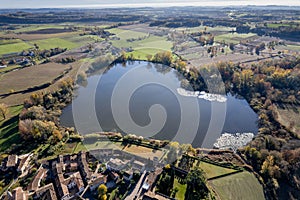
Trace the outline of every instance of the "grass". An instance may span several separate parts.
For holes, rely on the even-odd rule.
[[[237,170],[222,167],[208,163],[201,161],[200,166],[200,167],[206,174],[207,178],[211,178],[222,175],[234,172]]]
[[[291,128],[291,132],[292,131],[300,136],[299,131],[300,133],[300,117],[299,119],[300,106],[297,106],[285,105],[285,108],[277,106],[278,118],[279,123],[280,123],[286,127]]]
[[[125,30],[117,28],[112,28],[114,29],[108,29],[106,30],[112,33],[116,34],[116,36],[120,38],[122,40],[132,39],[132,38],[136,39],[140,37],[144,37],[148,35],[149,34],[141,32],[129,30]]]
[[[277,23],[279,24],[273,23],[269,23],[271,24],[267,24],[268,29],[269,28],[273,28],[286,27],[291,26],[289,24],[285,24]]]
[[[177,179],[175,177],[173,188],[177,187],[179,189],[177,193],[176,194],[176,199],[180,200],[184,200],[185,196],[186,188],[187,190],[187,186],[188,185],[179,183]]]
[[[70,65],[66,65],[55,63],[50,63],[38,65],[20,69],[21,70],[14,71],[1,75],[0,84],[0,94],[8,94],[12,92],[12,91],[17,92],[24,91],[35,86],[39,86],[45,83],[50,82],[55,78],[59,76],[65,69],[69,68]],[[27,92],[26,93],[22,93],[10,95],[2,98],[1,101],[9,105],[23,104],[24,99],[29,97],[31,93]],[[75,71],[75,63],[71,63]],[[52,87],[56,84],[49,86]]]
[[[76,35],[77,36],[73,35],[72,36],[63,38],[64,39],[68,41],[76,44],[81,46],[90,43],[102,41],[103,39],[98,36],[94,35],[86,35],[82,36]]]
[[[220,199],[225,200],[241,200],[239,199],[248,200],[261,200],[265,199],[264,196],[263,189],[262,187],[254,175],[248,172],[243,172],[239,173],[224,177],[220,178],[210,181],[211,184],[215,191],[218,195]]]
[[[142,157],[154,159],[152,158],[155,157],[161,158],[163,156],[163,152],[159,150],[154,150],[150,148],[145,147],[136,145],[131,145],[123,146],[120,142],[102,141],[97,141],[93,143],[88,143],[82,142],[84,143],[78,143],[77,147],[74,150],[74,152],[78,152],[84,150],[88,150],[103,149],[107,148],[116,149],[121,149],[126,152],[133,154],[135,154]]]
[[[132,54],[135,59],[137,59],[146,60],[147,55],[153,55],[161,51],[170,51],[173,45],[171,41],[168,41],[166,37],[162,37],[150,35],[147,33],[135,31],[118,29],[119,28],[115,28],[107,30],[117,35],[115,36],[121,39],[119,40],[112,40],[112,43],[115,47],[120,48],[132,48],[134,52],[128,52],[127,55],[131,55]],[[130,42],[126,41],[133,38],[134,39],[140,38],[144,38],[143,39]]]
[[[6,120],[0,119],[3,121],[0,121],[0,152],[2,153],[8,149],[14,144],[17,144],[21,142],[21,140],[20,136],[18,132],[18,121],[19,117],[18,116],[21,111],[23,107],[24,106],[14,106],[9,108],[9,114]]]
[[[55,25],[28,25],[30,26],[26,26],[22,27],[22,26],[13,32],[17,33],[24,32],[35,31],[45,29],[55,28],[58,29],[63,29],[64,27],[65,26]]]
[[[0,55],[8,54],[11,53],[20,52],[27,49],[32,48],[32,46],[31,45],[26,43],[22,41],[19,42],[6,44],[1,44],[0,47]]]
[[[1,39],[0,41],[0,45],[11,44],[19,43],[23,41],[19,39]]]
[[[30,41],[30,44],[35,45],[33,44],[37,44],[38,45],[40,49],[49,49],[58,47],[63,48],[72,49],[77,47],[80,46],[80,45],[64,39],[60,38],[51,38],[47,39],[37,40]]]
[[[286,49],[294,51],[300,51],[300,46],[296,45],[288,45],[287,44]]]
[[[241,40],[245,40],[250,38],[254,36],[256,36],[256,34],[250,33],[246,34],[230,33],[226,33],[228,34],[224,34],[215,36],[215,41],[220,42],[226,41],[224,42],[227,43],[231,43],[238,44]]]
[[[10,70],[16,69],[22,67],[19,65],[10,65],[4,68],[0,68],[0,73],[2,73],[6,72]]]
[[[93,150],[97,149],[110,148],[115,149],[117,148],[122,149],[121,143],[116,143],[108,141],[97,141],[94,143],[87,143],[83,142],[84,147],[88,150]]]

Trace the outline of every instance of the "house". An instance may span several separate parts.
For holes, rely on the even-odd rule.
[[[16,169],[18,164],[18,156],[16,155],[9,155],[7,159],[6,166],[7,169]]]
[[[153,172],[152,172],[149,174],[144,182],[143,186],[141,187],[146,191],[150,191],[148,190],[152,191],[154,187],[154,183],[156,182],[158,175],[162,173],[163,169],[162,168],[158,168]]]
[[[78,155],[77,160],[78,158],[78,163],[79,167],[82,177],[86,184],[88,183],[88,182],[91,178],[92,173],[89,168],[88,166],[87,159],[87,153],[85,152],[80,152]]]
[[[58,193],[58,197],[63,200],[66,200],[74,198],[77,195],[84,191],[84,185],[80,172],[69,173],[69,177],[65,178],[64,175],[64,166],[66,165],[60,162],[59,163],[55,163],[53,171],[53,174],[55,178],[55,185],[57,189]]]
[[[131,163],[131,168],[135,171],[136,170],[140,172],[143,172],[145,169],[145,164],[139,161],[135,160]]]
[[[28,191],[36,191],[40,186],[41,181],[46,177],[47,173],[48,170],[43,168],[39,170],[37,174],[31,182],[28,187]]]
[[[165,196],[164,195],[152,192],[148,192],[144,194],[142,200],[172,200],[172,198]]]
[[[118,173],[110,171],[108,175],[108,178],[111,180],[116,182],[119,178],[119,177]]]
[[[101,184],[105,184],[107,180],[107,176],[101,175],[99,175],[99,176],[91,180],[90,186],[90,190],[93,191],[97,189]]]
[[[55,191],[54,187],[52,183],[49,184],[37,189],[34,194],[33,197],[35,199],[52,200],[57,200],[56,192]]]
[[[19,156],[20,161],[19,165],[17,169],[18,172],[22,174],[21,176],[24,175],[26,175],[27,172],[30,167],[29,165],[32,155],[33,154],[27,154],[25,155]]]
[[[129,161],[123,161],[118,158],[111,158],[109,162],[106,163],[106,167],[111,170],[118,171],[120,171],[126,168]]]
[[[28,200],[28,193],[26,191],[22,191],[24,190],[20,187],[15,188],[12,192],[11,194],[9,191],[6,197],[7,200]]]
[[[130,169],[123,172],[123,179],[127,180],[125,181],[130,181],[132,179],[133,175],[133,171],[134,170]]]

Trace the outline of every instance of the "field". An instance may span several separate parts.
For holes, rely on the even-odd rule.
[[[0,152],[2,153],[10,147],[15,144],[17,144],[21,142],[21,139],[18,132],[18,115],[22,109],[24,107],[22,106],[14,106],[9,108],[9,114],[6,120],[2,120],[4,119],[0,118]]]
[[[237,44],[242,40],[246,40],[252,37],[256,36],[257,35],[252,33],[246,34],[231,33],[227,33],[227,34],[218,35],[215,37],[215,41],[220,42],[230,43]]]
[[[27,32],[36,31],[44,29],[64,29],[64,26],[60,25],[50,25],[47,24],[43,25],[27,25],[18,27],[18,29],[13,32],[20,33]]]
[[[298,133],[299,137],[300,135],[300,117],[299,119],[300,107],[298,106],[294,106],[286,105],[285,107],[281,107],[277,106],[278,117],[278,121],[283,125],[288,128],[291,128],[291,131],[295,132],[293,133]]]
[[[262,187],[254,175],[248,172],[243,172],[239,173],[220,178],[210,181],[209,182],[214,189],[215,191],[218,195],[220,199],[225,200],[241,200],[239,199],[248,200],[261,200],[265,199],[264,196],[263,189]]]
[[[201,161],[200,166],[200,168],[206,173],[206,177],[209,178],[207,179],[219,176],[230,173],[234,172],[237,170],[222,167],[208,163]]]
[[[49,49],[58,47],[63,48],[72,49],[78,47],[79,45],[77,44],[64,39],[58,38],[50,38],[48,39],[38,40],[34,40],[29,43],[32,45],[36,44],[38,45],[40,49]]]
[[[60,75],[67,69],[71,66],[69,65],[59,64],[50,62],[50,63],[38,65],[33,66],[14,71],[1,75],[0,76],[0,82],[1,80],[0,89],[0,94],[3,97],[0,97],[0,101],[9,105],[17,105],[22,104],[25,98],[28,98],[31,93],[27,90],[36,86],[40,86],[44,84],[52,81]],[[76,74],[77,70],[80,65],[80,62],[72,63],[73,69],[69,72],[69,76],[74,76],[74,72]],[[51,90],[57,87],[56,82],[46,89]],[[14,93],[16,94],[9,94]]]
[[[104,148],[121,149],[129,153],[135,154],[142,157],[149,158],[153,159],[153,157],[157,157],[160,158],[163,156],[163,152],[159,150],[155,150],[141,146],[135,145],[130,145],[124,146],[119,142],[101,141],[97,141],[97,142],[90,144],[86,143],[80,144],[76,147],[75,152],[77,152],[83,149],[92,150]]]
[[[213,32],[211,33],[220,32],[229,32],[236,29],[235,27],[231,27],[219,26],[213,27],[201,26],[197,26],[199,27],[187,28],[177,28],[176,30],[180,31],[184,31],[188,33],[198,32],[200,31],[204,31],[206,29],[207,32]]]
[[[22,52],[20,51],[25,50],[31,48],[32,48],[32,46],[22,41],[19,41],[14,43],[0,44],[0,55],[9,54],[9,53]],[[7,41],[6,39],[5,41]]]
[[[112,40],[112,43],[115,47],[120,48],[129,48],[133,49],[133,51],[127,53],[128,56],[133,55],[133,57],[137,59],[146,60],[146,56],[148,55],[152,55],[152,56],[157,53],[163,51],[170,51],[173,45],[171,41],[168,41],[166,37],[155,36],[147,33],[129,30],[118,29],[114,28],[115,29],[109,29],[107,30],[111,32],[117,35],[115,36],[119,38],[119,40],[115,39]],[[128,41],[128,40],[132,40],[133,41]]]
[[[273,28],[286,27],[291,26],[289,24],[281,23],[268,23],[267,26],[269,28]]]

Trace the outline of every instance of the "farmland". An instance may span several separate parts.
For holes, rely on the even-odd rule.
[[[9,108],[9,112],[8,116],[6,120],[1,119],[0,122],[0,152],[2,153],[4,152],[12,146],[21,142],[21,140],[20,136],[18,132],[18,116],[23,107],[24,106],[14,106]]]
[[[205,172],[206,176],[208,179],[219,176],[234,172],[236,172],[236,170],[223,167],[212,164],[205,162],[201,161],[200,165],[199,167]]]
[[[215,41],[220,42],[224,42],[228,44],[229,43],[237,44],[242,40],[246,40],[250,38],[252,38],[256,36],[257,35],[252,33],[246,34],[230,33],[226,34],[218,35],[215,37]]]
[[[98,149],[115,148],[137,156],[127,160],[136,161],[151,159],[156,162],[145,162],[147,174],[158,171],[166,171],[175,177],[168,188],[168,178],[158,181],[164,185],[158,191],[154,180],[151,194],[172,196],[178,199],[184,199],[192,178],[186,175],[201,168],[194,176],[201,175],[199,186],[206,185],[213,199],[265,199],[275,199],[282,194],[288,198],[295,199],[299,196],[299,141],[300,121],[298,116],[300,111],[300,72],[299,68],[300,42],[299,38],[300,20],[298,8],[278,7],[271,8],[250,6],[217,9],[191,6],[182,8],[152,8],[74,9],[0,10],[0,103],[4,108],[9,107],[9,114],[6,120],[2,120],[0,114],[0,159],[10,154],[22,154],[30,152],[34,154],[30,168],[36,170],[47,166],[47,160],[55,158],[60,155],[66,155]],[[137,63],[142,60],[169,65],[183,75],[199,93],[207,89],[206,84],[215,83],[216,77],[223,81],[226,93],[230,94],[234,99],[244,99],[245,106],[255,112],[255,127],[253,140],[236,150],[229,147],[225,150],[203,149],[181,144],[168,147],[172,139],[160,141],[154,137],[146,138],[127,135],[117,136],[113,142],[103,139],[101,134],[89,138],[78,135],[76,128],[64,126],[62,118],[58,116],[64,112],[63,108],[73,100],[83,87],[87,90],[92,76],[107,75],[109,84],[118,76],[110,76],[109,70],[129,69],[132,60]],[[131,192],[139,181],[138,169],[133,171],[133,179],[129,181],[124,179],[124,171],[113,173],[118,175],[113,195],[121,199]],[[96,163],[103,166],[104,162],[91,157],[87,159],[92,175],[110,176],[94,169]],[[9,190],[12,194],[15,187],[20,186],[27,192],[27,185],[34,177],[30,177],[22,185],[19,179]],[[93,180],[87,180],[82,176],[84,187],[88,187]],[[190,158],[182,162],[169,163],[173,158],[178,161],[186,156]],[[53,182],[46,174],[42,184]],[[115,200],[109,188],[106,197]],[[0,179],[0,191],[2,186],[8,187],[9,181],[5,185]],[[32,95],[31,99],[27,101],[22,111],[24,100]],[[28,195],[34,199],[35,191],[30,191]],[[234,126],[238,123],[231,123],[232,131],[237,133]],[[197,191],[191,191],[195,194],[204,188],[194,187]],[[98,197],[88,190],[86,195]],[[75,171],[81,166],[73,165]],[[76,80],[77,73],[82,80]],[[88,113],[86,120],[93,116]],[[125,167],[130,171],[131,164]],[[164,187],[170,190],[164,193]],[[200,75],[210,75],[204,78]],[[164,97],[159,94],[154,97]],[[172,129],[176,123],[171,123]],[[142,199],[142,194],[136,199]],[[246,128],[248,122],[244,120]],[[111,120],[109,115],[106,120]],[[118,68],[114,64],[122,66]],[[198,144],[195,138],[194,144]],[[202,199],[197,197],[191,199]]]
[[[35,44],[38,45],[39,48],[44,49],[49,49],[58,47],[63,48],[72,49],[79,46],[80,45],[76,45],[76,43],[71,42],[67,40],[59,38],[48,38],[50,39],[37,40],[31,41],[30,44],[33,45]]]
[[[107,29],[112,33],[114,33],[117,38],[112,40],[112,44],[116,47],[121,48],[130,48],[134,51],[126,53],[128,56],[133,55],[133,57],[137,59],[146,60],[146,56],[148,55],[152,55],[152,56],[156,53],[162,51],[170,51],[172,47],[172,42],[168,40],[165,36],[163,37],[152,35],[148,33],[128,30],[118,29]]]
[[[243,172],[239,173],[220,178],[210,181],[210,183],[216,192],[220,199],[229,200],[236,200],[240,199],[251,200],[255,199],[257,200],[261,200],[265,199],[262,187],[254,175],[248,172]]]
[[[19,42],[4,44],[0,44],[0,55],[12,53],[19,52],[23,50],[25,50],[31,48],[32,46],[22,41],[19,41]]]

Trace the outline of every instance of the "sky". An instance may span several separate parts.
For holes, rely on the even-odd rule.
[[[181,6],[227,6],[250,5],[281,5],[296,6],[300,6],[300,0],[107,0],[45,0],[0,0],[0,8],[62,8],[66,7],[77,8],[94,8],[117,7],[147,7],[145,6],[154,7],[158,7]]]

